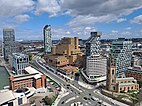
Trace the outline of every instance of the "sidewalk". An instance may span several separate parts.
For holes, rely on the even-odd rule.
[[[88,84],[80,81],[78,81],[78,84],[83,87],[87,89],[94,89],[94,86]]]

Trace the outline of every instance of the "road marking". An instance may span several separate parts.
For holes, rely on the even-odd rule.
[[[83,92],[74,86],[75,85],[70,84],[71,87],[72,85],[72,87],[80,92]]]
[[[67,103],[77,98],[73,97],[69,99],[64,103]]]

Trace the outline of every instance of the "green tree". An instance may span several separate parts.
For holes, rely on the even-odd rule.
[[[33,60],[32,59],[32,54],[29,54],[29,61]]]
[[[54,96],[50,98],[47,96],[44,98],[43,99],[43,100],[45,104],[46,105],[50,105],[51,106],[54,101],[55,101],[56,97]]]

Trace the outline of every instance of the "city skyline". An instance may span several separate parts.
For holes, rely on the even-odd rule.
[[[103,1],[92,0],[88,1],[84,0],[76,0],[78,1],[72,0],[73,1],[65,0],[17,0],[0,0],[1,4],[0,5],[1,12],[0,13],[0,39],[2,39],[2,32],[3,28],[14,28],[15,32],[16,39],[19,40],[43,40],[43,33],[42,29],[46,24],[50,24],[52,29],[52,38],[53,40],[57,39],[57,40],[65,36],[67,37],[71,37],[76,36],[80,38],[85,39],[89,37],[91,31],[101,31],[102,33],[102,39],[115,38],[121,37],[130,38],[134,38],[139,37],[139,39],[142,35],[142,0],[135,0],[137,1],[129,0],[124,0],[126,1],[121,0],[117,1],[117,0],[110,1],[112,0],[101,0]]]

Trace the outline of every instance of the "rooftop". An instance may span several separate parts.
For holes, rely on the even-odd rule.
[[[27,57],[27,55],[20,53],[13,53],[12,55],[16,58],[23,58]]]
[[[128,77],[124,78],[116,78],[117,82],[119,80],[136,80],[132,77]]]
[[[8,101],[15,99],[14,95],[13,95],[12,91],[7,91],[3,92],[0,92],[0,105]]]
[[[43,74],[30,66],[29,66],[25,68],[25,71],[29,74],[18,75],[14,76],[14,81],[17,81],[26,79],[33,78],[37,79],[41,78],[41,77]]]
[[[37,73],[41,75],[43,74],[41,73],[35,69],[30,66],[29,66],[25,68],[25,71],[29,73],[29,74],[33,74]]]
[[[137,85],[137,83],[134,83],[131,82],[127,83],[120,83],[119,86],[128,86],[133,85]]]
[[[60,69],[65,70],[73,70],[71,71],[76,70],[79,68],[71,66],[70,66],[66,66]]]
[[[132,67],[130,67],[129,66],[128,71],[131,71],[142,72],[142,67],[140,66],[136,66]]]

